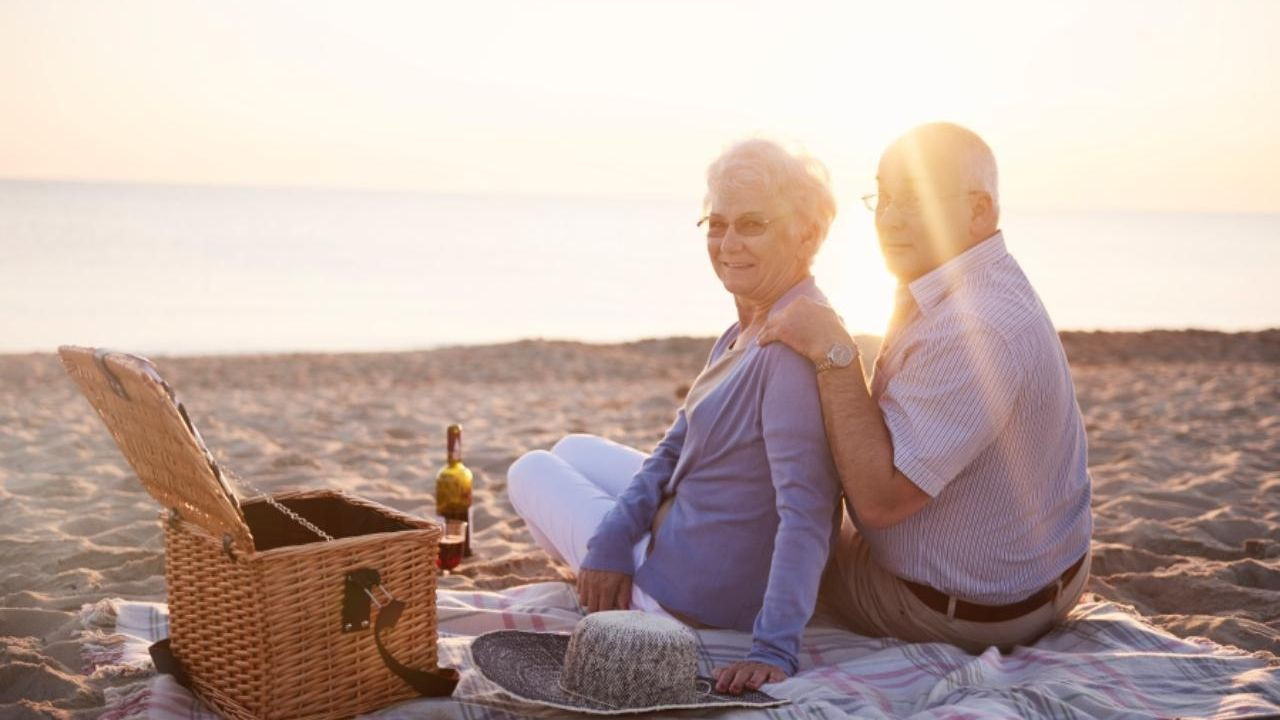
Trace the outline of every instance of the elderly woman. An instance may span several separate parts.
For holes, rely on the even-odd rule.
[[[578,592],[588,612],[629,608],[672,616],[694,627],[730,628],[754,633],[751,650],[743,660],[715,670],[718,690],[736,693],[795,673],[800,636],[814,609],[820,577],[833,541],[839,484],[826,442],[813,364],[780,343],[759,347],[754,339],[768,316],[801,296],[823,301],[809,269],[836,213],[824,166],[767,140],[749,140],[733,146],[708,167],[703,227],[712,269],[736,303],[737,319],[717,341],[664,438],[649,455],[595,436],[570,435],[549,451],[531,451],[510,466],[508,496],[541,547],[565,560],[578,575]]]

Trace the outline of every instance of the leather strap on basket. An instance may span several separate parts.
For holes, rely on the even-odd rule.
[[[189,690],[192,688],[191,680],[182,664],[172,652],[170,638],[166,638],[149,645],[148,651],[157,672],[170,675],[183,687]]]
[[[379,611],[375,626],[374,638],[381,658],[388,668],[422,696],[427,697],[446,697],[451,695],[459,681],[459,672],[451,668],[437,668],[431,671],[426,671],[411,669],[398,662],[386,649],[381,639],[382,631],[393,628],[404,608],[404,604],[398,600],[394,600]]]
[[[376,569],[362,568],[347,574],[344,589],[343,618],[343,631],[348,632],[367,627],[371,603],[379,607],[374,627],[374,638],[380,657],[389,669],[423,697],[446,697],[451,695],[459,681],[459,672],[450,668],[438,668],[428,671],[412,669],[397,661],[386,648],[382,640],[382,633],[394,628],[405,608],[404,603],[392,597],[380,583],[380,575]],[[382,593],[386,602],[378,600],[373,592],[376,588]]]

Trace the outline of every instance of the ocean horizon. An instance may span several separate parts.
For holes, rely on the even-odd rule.
[[[735,319],[733,305],[707,265],[703,239],[694,226],[700,199],[456,195],[351,190],[4,180],[0,188],[0,353],[48,352],[62,344],[96,345],[161,355],[403,351],[537,339],[606,343],[675,336],[716,336]],[[1006,207],[1001,223],[1010,250],[1027,273],[1060,330],[1197,329],[1243,331],[1280,327],[1280,214],[1022,210]],[[855,333],[879,335],[887,319],[895,283],[880,263],[871,215],[847,200],[813,269],[819,283]]]

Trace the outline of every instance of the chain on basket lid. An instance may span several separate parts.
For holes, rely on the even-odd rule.
[[[63,346],[57,351],[65,367],[104,422],[146,489],[159,502],[216,537],[225,538],[245,551],[254,551],[253,538],[241,511],[239,501],[172,389],[161,377],[150,360],[137,355],[94,348]]]

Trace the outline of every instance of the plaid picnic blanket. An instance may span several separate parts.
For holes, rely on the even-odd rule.
[[[1130,609],[1108,602],[1087,602],[1074,609],[1069,621],[1030,647],[1019,647],[1007,655],[991,649],[977,657],[945,644],[914,644],[864,637],[832,627],[812,626],[805,632],[798,675],[763,689],[792,703],[766,710],[732,710],[715,713],[724,720],[845,718],[1144,717],[1255,717],[1280,715],[1280,670],[1262,654],[1251,654],[1202,639],[1180,639],[1148,624]],[[452,699],[412,700],[363,717],[379,720],[446,718],[465,720],[504,720],[517,717],[562,717],[561,711],[539,709],[510,700],[475,670],[468,653],[472,637],[498,628],[569,633],[582,615],[573,587],[562,583],[542,583],[493,592],[439,591],[440,665],[461,669],[462,679]],[[167,608],[163,604],[106,600],[84,607],[86,672],[139,677],[139,682],[109,691],[101,720],[216,720],[216,716],[168,676],[153,675],[146,647],[167,635]],[[750,635],[738,631],[701,631],[701,672],[742,657],[750,646]]]

